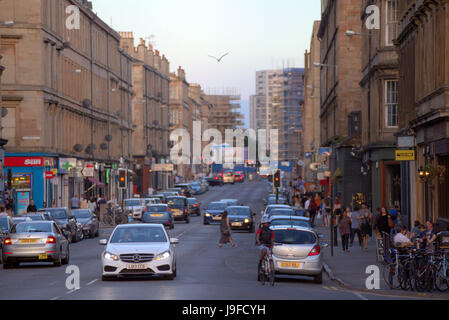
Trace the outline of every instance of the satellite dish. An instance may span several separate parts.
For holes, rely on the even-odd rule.
[[[108,142],[111,142],[113,138],[112,139],[112,135],[109,135],[109,134],[105,136],[105,140]]]
[[[91,101],[88,99],[84,99],[82,102],[83,107],[86,108],[90,108],[91,106]]]
[[[103,143],[100,145],[100,149],[103,150],[107,150],[108,148],[108,144],[107,143]]]

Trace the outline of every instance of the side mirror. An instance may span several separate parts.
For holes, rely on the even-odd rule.
[[[107,245],[107,239],[101,239],[99,242],[100,245]]]
[[[179,239],[175,238],[171,238],[173,239],[170,239],[170,243],[173,244],[179,244]]]
[[[324,248],[330,247],[329,246],[329,244],[327,243],[321,243],[321,247]]]

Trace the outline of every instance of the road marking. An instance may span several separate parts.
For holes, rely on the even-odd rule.
[[[369,300],[368,299],[359,293],[357,292],[353,292],[354,294],[355,295],[361,299],[367,301],[365,300]]]
[[[326,286],[323,286],[324,289],[329,290],[330,290],[330,288]]]
[[[94,280],[88,283],[87,286],[88,286],[94,283],[100,279],[94,279]]]
[[[67,294],[67,295],[75,292],[81,289],[76,290],[78,289],[74,289],[72,290],[71,290],[65,293]]]
[[[57,296],[50,299],[51,300],[56,300],[60,298],[60,296]]]

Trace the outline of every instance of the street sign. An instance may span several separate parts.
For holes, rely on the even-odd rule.
[[[71,169],[77,167],[77,160],[74,158],[60,158],[59,161],[59,171],[61,171],[63,173],[69,173]]]
[[[45,178],[46,180],[50,180],[54,178],[54,175],[52,171],[49,171],[45,172]]]
[[[90,167],[85,167],[82,171],[82,175],[85,177],[94,177],[94,168]]]
[[[395,153],[395,160],[398,161],[414,161],[415,159],[415,150],[396,150]]]
[[[173,172],[174,168],[174,165],[172,164],[154,164],[153,166],[153,170],[157,172]]]

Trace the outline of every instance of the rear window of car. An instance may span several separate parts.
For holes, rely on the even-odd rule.
[[[91,217],[91,214],[89,210],[72,210],[71,214],[77,218],[82,219],[86,219]]]
[[[111,239],[110,243],[160,243],[167,242],[167,238],[162,228],[157,226],[158,227],[134,227],[118,228],[114,233]]]
[[[149,212],[167,212],[167,207],[165,206],[148,206],[146,211]]]
[[[54,219],[66,219],[68,218],[67,213],[65,210],[59,209],[46,209],[51,212]]]
[[[300,220],[279,219],[278,219],[274,219],[276,220],[272,220],[270,224],[272,226],[296,226],[310,228],[311,226],[309,222]]]
[[[293,210],[283,209],[272,209],[269,214],[270,216],[277,215],[287,216],[291,215],[295,215]]]
[[[192,205],[192,204],[196,204],[197,203],[197,199],[193,198],[189,198],[188,201],[188,203]]]
[[[37,221],[42,221],[46,220],[42,217],[44,216],[38,215],[32,215],[34,216],[27,216],[32,219],[30,220]]]
[[[12,228],[11,233],[23,233],[42,232],[52,232],[51,223],[31,223],[23,222],[16,225]]]
[[[168,198],[167,200],[167,204],[170,205],[180,205],[184,206],[185,204],[185,199],[183,198]]]
[[[275,240],[273,240],[277,243],[288,244],[296,244],[300,245],[305,244],[312,244],[316,243],[316,239],[315,235],[311,232],[299,230],[274,230]]]

